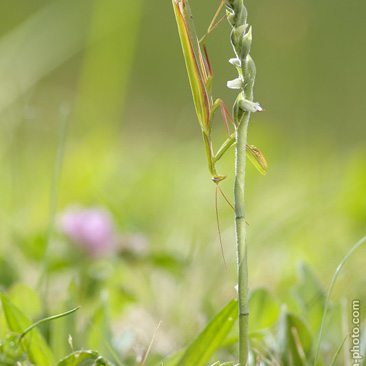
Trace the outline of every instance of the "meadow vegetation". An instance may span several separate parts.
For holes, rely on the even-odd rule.
[[[215,186],[211,183],[182,57],[171,2],[96,0],[34,0],[25,2],[1,1],[0,10],[0,366],[157,365],[172,366],[231,365],[237,362],[238,349],[235,236],[232,209],[219,198],[220,223],[227,270],[222,261],[215,216]],[[265,178],[247,163],[246,192],[250,278],[249,366],[313,366],[327,293],[335,270],[350,249],[366,232],[366,167],[364,85],[363,61],[366,51],[360,45],[365,34],[362,15],[366,5],[355,0],[329,8],[329,4],[284,0],[275,3],[247,0],[255,40],[251,50],[258,69],[255,92],[266,112],[254,116],[249,127],[250,143],[259,144],[270,165]],[[342,268],[330,298],[317,365],[351,365],[352,299],[361,300],[361,352],[365,353],[366,278],[364,272],[366,245],[361,245]],[[215,75],[214,88],[230,107],[238,94],[226,89],[226,81],[237,77],[227,61],[232,55],[229,25],[225,22],[206,40]],[[191,1],[198,33],[203,35],[220,2]],[[229,176],[219,185],[231,201],[234,182],[234,149],[223,156],[217,166]],[[216,116],[214,145],[226,138],[224,123]]]

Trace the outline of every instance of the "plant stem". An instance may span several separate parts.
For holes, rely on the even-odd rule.
[[[248,302],[249,294],[248,275],[247,252],[246,231],[245,208],[245,179],[246,157],[246,146],[248,125],[250,114],[247,113],[237,131],[237,137],[235,167],[234,199],[235,219],[236,240],[237,262],[238,286],[239,312],[239,363],[243,366],[247,365],[249,346],[248,331],[249,333],[249,309]]]
[[[234,195],[237,261],[238,283],[239,315],[239,362],[240,366],[247,366],[249,350],[249,302],[248,267],[246,233],[245,206],[245,180],[246,158],[247,134],[249,121],[251,112],[262,110],[258,103],[253,103],[253,91],[256,73],[256,70],[254,62],[250,55],[250,51],[252,40],[252,31],[247,22],[247,10],[244,4],[243,0],[226,0],[226,4],[228,20],[232,27],[231,36],[231,42],[236,58],[229,61],[236,67],[238,74],[238,78],[228,83],[228,87],[235,89],[239,88],[241,91],[234,104],[233,111],[234,120],[237,127],[236,138],[236,151],[235,172]]]

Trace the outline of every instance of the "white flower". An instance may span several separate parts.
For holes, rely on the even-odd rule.
[[[233,80],[227,82],[227,87],[231,89],[241,89],[243,85],[243,79],[241,78],[237,78]]]
[[[264,111],[258,102],[253,102],[246,99],[241,99],[239,102],[239,106],[242,110],[254,113],[255,112],[259,112]]]
[[[231,58],[230,60],[229,58],[229,63],[235,66],[235,67],[239,67],[239,68],[241,67],[241,63],[240,59],[236,58]]]

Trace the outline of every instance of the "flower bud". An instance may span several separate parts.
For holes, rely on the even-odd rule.
[[[256,73],[256,67],[254,62],[251,56],[249,54],[245,60],[245,69],[246,77],[249,79],[255,79]]]
[[[241,53],[243,39],[246,31],[247,25],[247,23],[236,28],[234,28],[231,34],[231,40],[233,45],[235,49]]]
[[[237,23],[238,24],[242,24],[246,23],[247,15],[247,10],[240,1],[236,0],[227,0],[226,3],[226,7],[227,5],[229,15],[228,18],[232,26],[235,27]]]
[[[245,59],[249,54],[252,42],[252,27],[250,27],[247,33],[243,36],[240,46],[240,54],[242,59]]]
[[[226,11],[227,17],[227,18],[229,22],[232,26],[234,26],[236,22],[236,18],[235,13],[231,10],[233,9],[229,9]]]

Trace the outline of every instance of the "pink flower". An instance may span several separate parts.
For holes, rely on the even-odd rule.
[[[76,206],[72,206],[64,211],[60,218],[59,223],[60,231],[64,233],[72,242],[78,245],[93,257],[98,257],[113,252],[115,241],[115,232],[113,219],[109,212],[102,208],[84,208]]]

